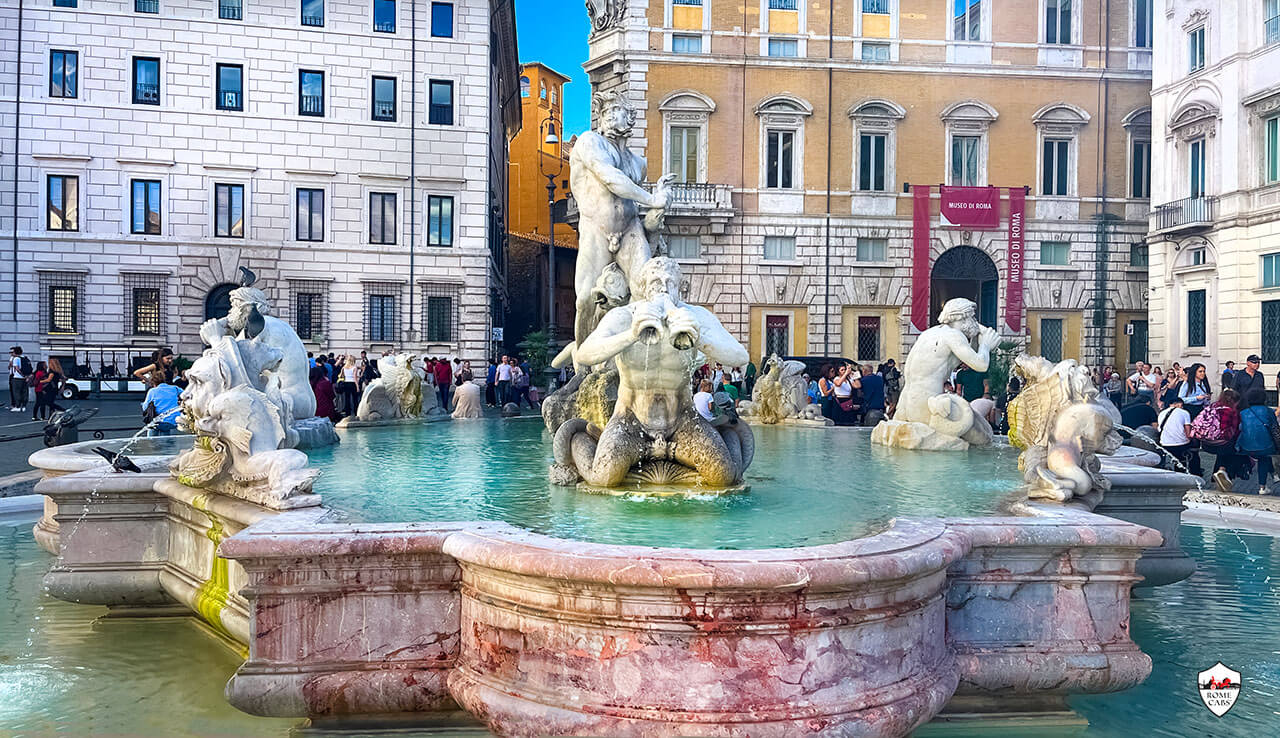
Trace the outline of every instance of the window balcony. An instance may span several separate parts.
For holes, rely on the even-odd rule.
[[[238,91],[224,91],[218,94],[218,109],[236,111],[242,110],[241,96]]]
[[[394,33],[396,30],[396,26],[394,21],[375,21],[373,27],[376,32]]]
[[[798,0],[769,0],[769,10],[787,10],[794,11],[798,9]]]
[[[669,201],[665,216],[669,219],[675,218],[683,222],[698,223],[710,225],[712,234],[720,234],[735,213],[732,197],[732,186],[727,184],[705,183],[671,183],[669,191]],[[570,194],[567,200],[564,221],[577,229],[580,215],[576,201]],[[645,183],[645,188],[652,191],[653,183]],[[642,215],[645,209],[641,207]]]
[[[394,121],[396,116],[395,103],[384,101],[376,101],[373,107],[373,116],[374,120],[383,121]]]
[[[1150,227],[1153,234],[1169,234],[1204,230],[1212,227],[1216,216],[1218,198],[1202,196],[1186,198],[1157,206],[1151,213]]]
[[[159,84],[136,83],[134,89],[134,102],[140,104],[159,105]]]
[[[889,14],[889,0],[862,0],[862,12],[865,14]]]
[[[157,14],[159,11],[159,0],[135,0],[135,12],[144,13]]]
[[[226,20],[242,20],[242,5],[238,2],[229,3],[227,2],[221,2],[219,5],[219,18]]]
[[[322,116],[324,113],[324,100],[323,96],[317,95],[302,95],[300,98],[300,112],[304,115]]]
[[[322,15],[303,15],[301,18],[301,23],[303,26],[322,27],[324,26],[324,19]]]
[[[673,0],[673,5],[700,6],[702,5],[702,0]]]

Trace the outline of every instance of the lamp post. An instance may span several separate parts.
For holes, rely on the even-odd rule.
[[[549,228],[548,235],[548,274],[547,315],[546,330],[549,342],[553,345],[556,337],[555,294],[556,273],[554,228],[555,222],[554,212],[556,184],[555,180],[564,168],[560,150],[559,128],[553,108],[539,126],[543,147],[539,161],[540,173],[547,178]]]

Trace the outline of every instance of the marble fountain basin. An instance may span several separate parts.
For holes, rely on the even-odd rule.
[[[466,709],[501,735],[788,736],[904,735],[945,709],[985,713],[1064,709],[1065,696],[1126,689],[1146,679],[1152,664],[1128,636],[1129,595],[1143,551],[1163,545],[1159,531],[1070,507],[1031,506],[1028,515],[903,517],[852,540],[790,546],[726,549],[623,545],[547,536],[498,520],[450,522],[345,522],[325,506],[280,512],[186,488],[156,469],[137,475],[114,475],[96,467],[45,479],[37,489],[56,504],[60,555],[45,581],[60,599],[145,611],[183,606],[247,649],[247,659],[226,687],[226,698],[242,711],[265,716],[329,718]],[[1186,477],[1120,465],[1115,472],[1119,487],[1183,489]]]

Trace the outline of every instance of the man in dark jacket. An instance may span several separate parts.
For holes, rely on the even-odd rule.
[[[1261,359],[1257,354],[1250,354],[1246,360],[1245,370],[1235,372],[1232,386],[1241,398],[1249,398],[1251,389],[1263,390],[1265,396],[1265,378],[1259,370]]]

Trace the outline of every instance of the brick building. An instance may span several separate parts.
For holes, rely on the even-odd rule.
[[[479,359],[489,351],[491,330],[504,313],[507,142],[519,127],[518,72],[513,8],[510,0],[271,0],[262,3],[237,0],[50,0],[0,8],[0,122],[7,144],[0,165],[0,219],[17,225],[0,258],[0,341],[43,354],[113,359],[118,367],[162,344],[189,355],[200,350],[196,327],[224,309],[240,265],[257,271],[280,317],[292,322],[310,348],[340,351],[402,347]]]

